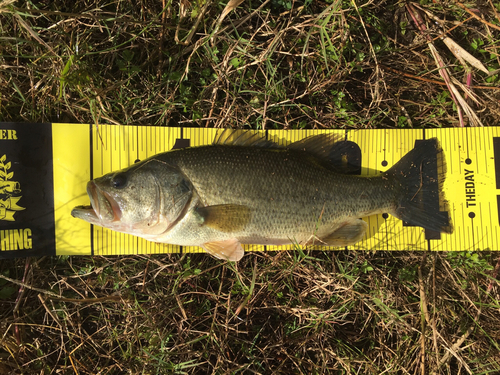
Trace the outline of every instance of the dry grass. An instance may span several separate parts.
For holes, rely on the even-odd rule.
[[[2,273],[39,289],[16,288],[2,303],[2,367],[5,373],[48,373],[55,372],[87,374],[142,373],[300,373],[306,374],[345,373],[367,374],[394,373],[493,374],[499,371],[499,293],[496,283],[490,282],[492,254],[483,254],[475,260],[463,254],[359,253],[347,252],[248,254],[236,268],[202,255],[151,257],[94,258],[82,257],[47,259],[28,262],[25,275],[22,260],[2,264]],[[235,312],[243,301],[248,301],[240,313]],[[247,300],[253,278],[255,287]]]
[[[414,4],[410,8],[399,2],[299,1],[245,1],[221,19],[225,5],[216,1],[55,1],[0,2],[0,121],[66,122],[269,128],[344,128],[469,126],[472,114],[458,112],[456,93],[448,92],[451,82],[483,125],[499,125],[499,12],[492,1],[461,3],[455,1]],[[3,260],[0,264],[0,373],[46,374],[51,373],[106,374],[136,373],[419,374],[500,374],[500,304],[497,253],[319,252],[293,252],[248,255],[236,266],[218,261],[202,254],[123,257],[63,257],[23,260]],[[465,65],[440,40],[447,35],[484,65],[490,74]],[[416,12],[426,26],[414,24]],[[449,83],[441,75],[444,64]]]

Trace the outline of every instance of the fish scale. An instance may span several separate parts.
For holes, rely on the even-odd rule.
[[[244,231],[237,232],[237,235],[245,238],[244,243],[253,243],[260,238],[275,238],[290,242],[294,240],[305,243],[313,234],[319,235],[333,231],[337,225],[345,221],[345,216],[363,216],[388,211],[394,198],[382,178],[363,178],[335,173],[322,167],[305,152],[283,149],[249,149],[238,146],[209,146],[166,153],[161,156],[161,160],[175,163],[194,186],[204,206],[220,205],[230,203],[252,207],[252,219]],[[199,231],[196,236],[202,235]]]

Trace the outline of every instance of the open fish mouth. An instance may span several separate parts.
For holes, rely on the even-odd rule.
[[[76,218],[78,218],[88,222],[92,224],[101,225],[101,222],[92,206],[90,205],[81,205],[73,208],[72,212],[71,210],[71,215]]]
[[[90,199],[90,205],[82,205],[74,208],[71,213],[73,217],[79,218],[93,224],[102,225],[106,223],[120,221],[122,214],[121,210],[115,199],[114,199],[107,193],[99,188],[94,181],[90,181],[87,185],[87,193]]]

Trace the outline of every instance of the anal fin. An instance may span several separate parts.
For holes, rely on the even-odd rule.
[[[242,258],[244,254],[244,250],[237,238],[232,238],[227,240],[209,242],[202,245],[202,248],[207,252],[213,256],[219,259],[223,259],[231,261],[238,261]]]
[[[346,246],[351,245],[361,240],[365,234],[368,227],[367,223],[361,219],[355,219],[348,222],[325,237],[321,238],[320,241],[330,246]]]

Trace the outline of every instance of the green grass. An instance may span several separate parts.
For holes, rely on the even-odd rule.
[[[236,266],[199,254],[185,255],[102,257],[66,257],[8,260],[0,262],[0,373],[27,374],[57,373],[100,374],[490,374],[500,373],[500,327],[497,253],[347,252],[322,252],[299,249],[287,253],[249,253]],[[424,40],[402,2],[303,1],[244,1],[214,29],[226,2],[211,1],[203,14],[204,1],[179,2],[175,1],[108,2],[99,0],[73,2],[0,1],[0,121],[100,123],[171,126],[252,128],[256,129],[444,127],[459,125],[457,110]],[[420,6],[444,22],[426,21],[432,39],[455,26],[447,35],[482,62],[492,74],[487,75],[472,68],[474,91],[480,103],[472,107],[484,125],[500,125],[499,30],[475,19],[453,2],[446,3],[422,1]],[[434,42],[454,78],[463,83],[467,71],[439,39]],[[485,20],[498,27],[500,22],[490,3],[466,3],[467,7],[478,8]],[[185,42],[192,30],[196,30],[187,44],[175,43],[175,36]]]

